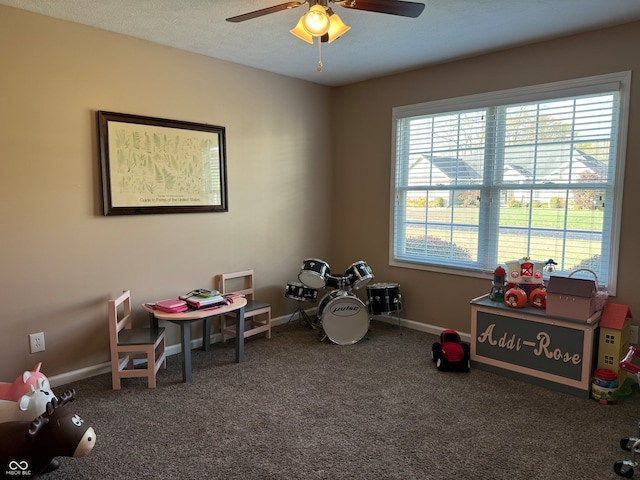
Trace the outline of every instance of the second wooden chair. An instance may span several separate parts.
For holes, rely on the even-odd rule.
[[[247,300],[247,304],[245,308],[245,327],[244,338],[254,335],[265,332],[267,338],[271,338],[271,305],[265,302],[254,300],[254,271],[251,269],[241,271],[219,274],[217,280],[217,287],[220,292],[224,294],[233,293],[243,295]],[[220,318],[220,330],[223,342],[228,338],[235,337],[235,326],[226,324],[228,320],[234,319],[234,317],[222,315]]]

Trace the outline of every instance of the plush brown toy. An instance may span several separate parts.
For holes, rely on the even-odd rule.
[[[47,404],[46,412],[32,421],[22,421],[8,422],[0,424],[0,476],[27,478],[43,472],[49,465],[55,456],[81,457],[89,453],[95,445],[96,436],[92,427],[85,426],[83,420],[68,407],[75,399],[75,390],[70,390]]]

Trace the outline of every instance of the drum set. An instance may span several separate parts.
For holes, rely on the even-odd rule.
[[[308,258],[303,261],[298,276],[300,282],[288,282],[285,291],[285,296],[298,301],[298,308],[292,316],[298,313],[300,318],[304,318],[310,328],[322,328],[324,335],[321,340],[327,338],[337,345],[354,344],[361,340],[369,330],[371,315],[388,314],[401,310],[402,302],[398,284],[382,283],[369,284],[374,277],[372,270],[365,261],[358,261],[351,264],[342,275],[332,275],[328,262],[315,258]],[[319,289],[330,289],[319,301],[317,318],[313,322],[301,306],[301,302],[317,302]],[[367,305],[353,292],[367,286]]]

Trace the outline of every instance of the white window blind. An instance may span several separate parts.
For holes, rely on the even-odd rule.
[[[394,265],[481,274],[492,272],[498,264],[528,256],[535,260],[554,259],[562,272],[586,267],[597,274],[600,285],[615,291],[618,240],[626,134],[626,98],[630,72],[397,108],[393,110],[394,136],[390,263]]]

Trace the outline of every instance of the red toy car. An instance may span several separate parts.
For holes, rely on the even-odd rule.
[[[470,347],[468,343],[462,342],[460,336],[457,331],[450,329],[446,329],[441,332],[440,337],[440,342],[435,342],[432,347],[432,359],[436,364],[438,370],[455,370],[470,371]]]

